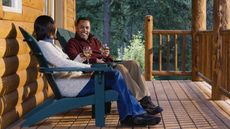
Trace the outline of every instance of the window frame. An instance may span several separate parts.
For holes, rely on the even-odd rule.
[[[22,12],[22,0],[11,0],[12,6],[7,6],[3,5],[3,2],[2,5],[2,10],[6,12],[23,13]]]

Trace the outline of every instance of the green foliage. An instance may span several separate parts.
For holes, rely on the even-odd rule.
[[[138,34],[133,36],[133,38],[130,42],[130,45],[125,48],[124,51],[123,59],[126,60],[135,60],[139,62],[143,71],[144,67],[144,47],[143,34],[140,32],[138,32]]]

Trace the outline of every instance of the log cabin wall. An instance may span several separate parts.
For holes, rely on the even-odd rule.
[[[38,72],[36,59],[30,54],[30,50],[23,38],[18,28],[19,25],[29,32],[32,33],[33,29],[33,25],[36,18],[40,15],[44,14],[45,1],[43,0],[40,1],[36,0],[22,0],[22,13],[17,13],[7,12],[2,9],[2,0],[0,0],[0,78],[0,129],[5,129],[18,120],[25,114],[52,95],[50,88],[47,83],[43,76]],[[74,31],[75,11],[75,0],[60,0],[67,5],[60,9],[66,11],[63,18],[66,23],[64,28]]]
[[[66,27],[65,28],[71,31],[75,32],[75,28],[74,24],[76,17],[76,6],[75,1],[77,0],[64,0],[67,1],[66,15],[65,20],[66,18]]]
[[[55,18],[56,24],[58,27],[67,29],[73,32],[75,32],[75,28],[74,24],[76,17],[76,0],[55,0]]]

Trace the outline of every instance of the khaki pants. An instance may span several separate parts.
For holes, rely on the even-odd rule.
[[[137,100],[141,100],[142,98],[146,96],[150,96],[150,93],[146,85],[145,86],[145,81],[141,73],[141,71],[140,66],[138,62],[133,60],[129,60],[127,61],[123,61],[118,64],[117,65],[116,69],[118,69],[122,74],[128,87],[128,88],[136,98]]]

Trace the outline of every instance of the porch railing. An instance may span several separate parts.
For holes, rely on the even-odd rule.
[[[186,56],[191,56],[191,47],[188,47],[189,45],[191,46],[191,31],[189,30],[153,30],[153,22],[152,16],[146,16],[145,23],[145,40],[146,44],[145,45],[145,76],[146,80],[151,80],[153,75],[154,76],[190,76],[191,74],[191,60],[187,59],[186,60]],[[187,67],[186,64],[190,64]],[[159,53],[157,54],[153,55],[155,54],[153,53]]]
[[[187,48],[193,48],[188,46],[192,44],[191,39],[192,32],[187,30],[153,30],[153,24],[151,16],[146,16],[145,23],[145,76],[146,80],[152,80],[152,76],[185,76],[190,75],[193,67],[197,69],[197,75],[207,82],[213,86],[212,91],[212,95],[213,99],[219,98],[215,96],[220,94],[220,96],[224,94],[230,97],[230,30],[222,30],[219,35],[213,31],[199,31],[194,34],[195,46],[195,53],[191,53],[196,57],[194,61],[196,66],[186,67],[186,64],[191,64],[192,58],[186,60],[188,53],[192,51]],[[218,36],[218,42],[216,40]]]
[[[155,51],[156,50],[158,54],[153,56],[153,63],[156,64],[152,72],[153,76],[190,76],[191,74],[191,60],[186,60],[186,56],[191,56],[191,47],[190,48],[187,46],[191,46],[191,32],[190,30],[153,30],[153,44],[154,48],[158,48],[153,50]],[[186,69],[186,64],[189,64],[187,68]]]
[[[197,63],[198,75],[203,79],[210,84],[212,84],[212,76],[214,71],[213,70],[214,68],[213,63],[214,63],[212,58],[213,58],[212,54],[214,51],[213,52],[214,46],[213,31],[198,31],[196,35],[196,39],[197,41],[195,47],[196,45],[197,51]]]
[[[221,70],[221,79],[220,83],[221,81],[220,87],[221,91],[225,93],[226,95],[230,96],[230,30],[224,30],[220,32],[222,38],[222,42],[221,47],[222,45],[221,49],[222,47],[221,53],[220,53],[222,58],[221,59],[221,63],[220,61],[221,67],[220,66]]]

